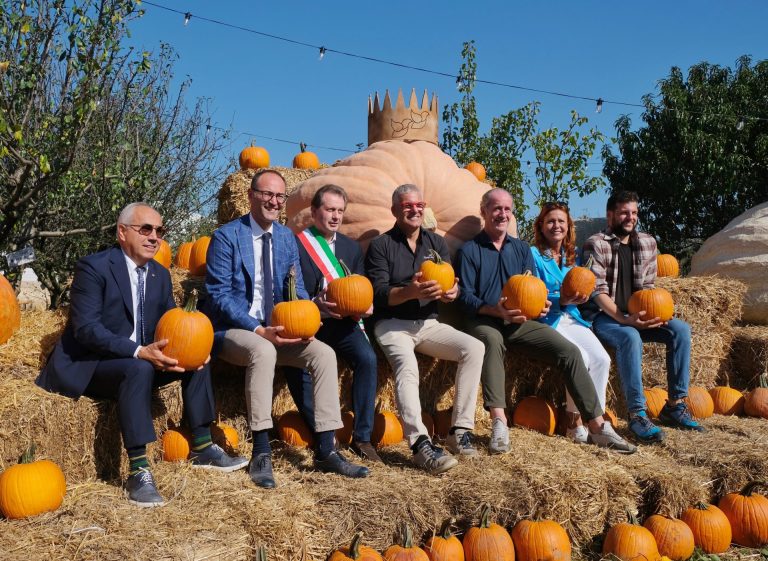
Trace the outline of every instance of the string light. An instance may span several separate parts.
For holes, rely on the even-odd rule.
[[[322,61],[327,51],[326,47],[322,46],[319,49],[319,56],[318,60],[321,61]]]
[[[600,113],[602,112],[603,104],[603,100],[602,98],[598,98],[596,101],[596,113]]]
[[[192,15],[190,12],[186,12],[184,15],[184,26],[187,26],[189,22],[192,17]]]

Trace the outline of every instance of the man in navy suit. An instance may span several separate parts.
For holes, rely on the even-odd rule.
[[[264,488],[275,488],[268,431],[272,426],[273,377],[276,364],[308,369],[312,374],[312,396],[314,408],[315,465],[317,469],[354,477],[366,477],[369,469],[348,462],[334,447],[335,430],[342,427],[338,394],[338,379],[336,359],[333,349],[316,339],[305,340],[282,337],[283,326],[271,326],[270,319],[274,305],[285,300],[289,273],[292,267],[296,273],[298,297],[308,299],[302,278],[296,240],[291,231],[276,221],[286,199],[286,184],[281,174],[273,170],[263,170],[254,175],[248,194],[250,212],[218,229],[213,235],[208,249],[206,285],[208,296],[204,309],[211,319],[215,330],[215,352],[227,362],[246,367],[245,392],[249,426],[253,437],[253,452],[248,473],[255,484]]]
[[[211,443],[210,424],[214,418],[214,397],[207,363],[195,372],[184,372],[176,360],[165,355],[162,351],[168,340],[153,342],[156,325],[163,313],[175,307],[169,272],[153,259],[165,233],[160,215],[146,203],[131,203],[118,216],[117,238],[119,246],[83,258],[77,264],[70,295],[71,301],[69,318],[64,331],[36,382],[42,388],[76,398],[84,396],[117,400],[121,430],[131,469],[125,486],[130,502],[142,507],[162,506],[164,502],[158,492],[146,458],[146,444],[156,439],[150,407],[153,388],[181,379],[185,418],[193,433],[192,465],[229,472],[247,465],[246,458],[231,458],[219,447]]]
[[[310,208],[313,224],[298,235],[300,260],[305,287],[320,309],[324,323],[315,337],[335,349],[337,354],[346,360],[353,370],[352,395],[354,418],[353,440],[350,448],[360,456],[373,462],[382,462],[371,443],[377,382],[377,365],[376,356],[360,322],[361,317],[341,317],[336,311],[336,304],[326,299],[326,287],[329,282],[344,275],[340,262],[344,262],[352,274],[364,275],[364,261],[361,248],[356,241],[338,232],[348,200],[347,194],[341,187],[330,184],[320,188],[313,196]],[[313,416],[311,405],[311,380],[308,373],[292,369],[286,369],[286,378],[295,401],[307,421],[311,420]],[[369,317],[373,310],[372,306],[363,316]]]

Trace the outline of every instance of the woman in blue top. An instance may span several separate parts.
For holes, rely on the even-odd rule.
[[[560,297],[560,287],[567,272],[576,264],[575,227],[566,205],[558,202],[544,204],[534,223],[535,244],[531,247],[536,267],[535,274],[546,284],[551,305],[548,315],[539,320],[550,325],[567,339],[579,347],[586,366],[596,388],[601,407],[605,408],[605,399],[610,367],[610,357],[590,328],[590,323],[583,319],[576,306],[588,300],[590,294],[578,294],[568,299]],[[566,394],[566,409],[569,419],[567,436],[577,442],[586,444],[588,437],[588,432],[570,395]]]

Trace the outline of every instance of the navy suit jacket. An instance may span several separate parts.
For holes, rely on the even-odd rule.
[[[124,255],[119,246],[84,257],[77,263],[70,293],[71,302],[68,320],[61,338],[54,347],[44,368],[36,380],[36,384],[44,389],[77,398],[83,394],[99,361],[109,359],[132,357],[140,344],[129,339],[134,329],[133,304],[128,270]],[[155,326],[164,312],[176,306],[173,296],[169,272],[153,259],[147,263],[147,272],[145,292],[145,337],[148,342],[154,341]]]
[[[354,240],[342,234],[337,232],[334,252],[335,256],[345,264],[353,274],[365,275],[363,254],[360,245]],[[298,245],[304,284],[311,298],[314,298],[319,293],[323,286],[322,282],[323,276],[321,271],[315,264],[302,244],[297,242]]]

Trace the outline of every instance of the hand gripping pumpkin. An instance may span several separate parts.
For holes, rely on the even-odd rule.
[[[645,314],[641,319],[646,321],[657,317],[662,321],[667,321],[671,320],[674,314],[674,302],[672,296],[666,289],[658,288],[637,290],[630,297],[628,304],[628,310],[630,314],[635,314],[645,310]]]
[[[548,292],[546,286],[543,281],[532,275],[530,271],[526,271],[524,274],[514,275],[509,278],[502,289],[502,294],[506,299],[503,305],[509,310],[520,310],[521,314],[530,320],[538,318],[546,305]]]
[[[165,355],[178,360],[178,365],[186,371],[195,370],[204,365],[210,354],[213,346],[214,334],[212,324],[206,315],[196,310],[197,300],[197,291],[193,289],[184,308],[174,308],[165,312],[158,322],[155,332],[155,342],[167,338],[168,344],[161,350]]]
[[[34,461],[34,443],[22,456],[19,463],[8,468],[0,474],[0,511],[8,519],[24,518],[58,509],[62,502],[66,491],[66,483],[63,473],[57,464],[48,460],[42,460]]]
[[[584,296],[590,296],[595,289],[596,281],[596,277],[591,270],[592,260],[591,255],[584,267],[578,266],[572,267],[564,277],[560,290],[560,295],[568,298],[572,298],[578,293]]]
[[[456,281],[455,273],[451,264],[443,260],[437,251],[429,249],[429,258],[424,261],[420,267],[421,277],[420,282],[432,281],[436,281],[444,293],[452,288]]]
[[[320,312],[316,304],[309,300],[298,299],[296,283],[296,272],[295,267],[291,266],[288,277],[288,299],[275,305],[272,313],[271,326],[283,326],[284,330],[278,334],[285,339],[308,339],[314,336],[321,326]]]

